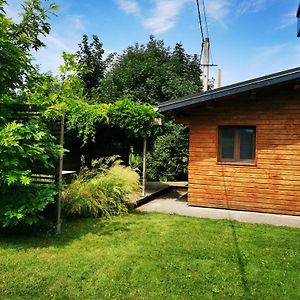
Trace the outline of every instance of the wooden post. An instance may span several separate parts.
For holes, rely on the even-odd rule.
[[[209,77],[209,57],[210,45],[209,38],[205,38],[204,45],[204,56],[203,73],[203,91],[208,91]]]
[[[56,234],[60,234],[61,232],[61,195],[62,191],[61,190],[62,184],[62,180],[63,160],[63,154],[61,154],[59,158],[58,182],[58,186],[59,190],[57,200],[57,207],[56,226]],[[63,146],[64,144],[64,118],[63,116],[61,120],[60,137],[60,145]]]
[[[218,88],[222,87],[221,86],[221,69],[218,69]]]
[[[146,163],[147,147],[147,139],[145,136],[143,144],[143,166],[142,183],[142,196],[144,197],[146,194]]]

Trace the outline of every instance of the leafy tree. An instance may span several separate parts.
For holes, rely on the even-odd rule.
[[[61,149],[54,142],[42,119],[28,120],[16,120],[14,114],[1,107],[0,130],[0,226],[14,226],[20,223],[32,224],[38,220],[40,213],[53,198],[55,191],[54,187],[31,185],[32,166],[36,164],[47,167],[51,166],[53,159],[61,153]],[[40,49],[44,45],[40,37],[47,35],[51,29],[48,20],[50,14],[57,10],[57,5],[51,4],[44,6],[40,0],[29,0],[22,3],[21,21],[16,23],[6,16],[5,9],[6,1],[0,0],[0,59],[1,63],[0,92],[0,104],[15,103],[22,103],[28,101],[28,89],[35,80],[37,72],[32,63],[31,51]]]
[[[56,190],[54,186],[36,185],[31,184],[32,167],[36,165],[46,168],[51,167],[60,154],[60,147],[56,145],[53,137],[49,134],[48,130],[44,124],[37,120],[30,120],[27,122],[11,122],[0,128],[0,183],[1,187],[0,192],[0,223],[4,226],[13,226],[19,223],[24,223],[31,224],[39,220],[39,213],[45,208],[48,203],[53,201]]]
[[[159,102],[164,101],[194,93],[201,91],[200,68],[199,59],[197,55],[191,56],[186,53],[181,43],[176,44],[175,48],[172,53],[169,47],[165,47],[163,40],[157,40],[151,35],[147,45],[136,44],[127,48],[124,52],[111,62],[111,64],[104,79],[99,82],[100,90],[100,99],[108,99],[114,101],[124,96],[129,96],[134,100],[155,105]]]
[[[84,89],[89,99],[90,99],[95,91],[99,84],[99,81],[103,79],[106,66],[105,60],[103,60],[103,56],[104,52],[103,45],[100,41],[97,35],[92,35],[92,41],[93,42],[89,43],[87,35],[83,35],[82,41],[79,45],[80,50],[76,52],[77,61],[80,65],[84,66],[79,73],[79,78],[83,81],[84,85]]]
[[[153,143],[152,147],[152,151],[148,154],[147,159],[148,165],[147,167],[148,171],[147,171],[149,179],[154,180],[169,181],[182,180],[186,180],[188,157],[188,128],[185,126],[176,124],[171,121],[166,121],[166,122],[163,128],[163,133],[156,138]]]
[[[157,40],[151,35],[147,45],[136,44],[129,47],[113,61],[104,78],[99,83],[101,93],[99,99],[110,99],[114,101],[124,95],[136,101],[153,105],[157,105],[158,102],[165,101],[196,93],[202,91],[202,82],[200,78],[201,73],[199,57],[196,55],[191,55],[187,54],[182,44],[177,42],[173,50],[166,46],[162,40]],[[161,127],[161,134],[149,140],[149,144],[153,146],[151,152],[147,157],[149,177],[155,180],[172,180],[186,178],[188,157],[188,133],[186,128],[169,121]]]
[[[143,116],[136,113],[135,108],[130,109],[134,102],[146,103],[154,106],[159,102],[200,92],[202,87],[199,56],[187,54],[182,44],[177,42],[173,50],[165,45],[163,41],[150,36],[148,43],[144,45],[137,44],[130,46],[120,55],[111,57],[103,63],[101,50],[99,58],[92,54],[93,44],[88,45],[88,40],[85,35],[80,49],[81,57],[80,63],[85,65],[84,76],[93,78],[93,93],[92,97],[94,101],[100,103],[115,102],[121,99],[127,98],[132,100],[129,104],[125,102],[109,109],[110,122],[118,119],[119,114],[123,117],[128,110],[128,116],[132,116],[131,121],[125,118],[122,122],[117,122],[118,126],[122,123],[130,132],[140,131],[139,127],[143,122],[134,122],[136,116]],[[187,131],[182,129],[180,125],[173,124],[169,123],[162,126],[161,134],[155,138],[149,139],[149,145],[153,144],[153,154],[148,156],[148,171],[153,179],[164,178],[174,179],[182,176],[187,171]],[[99,63],[100,76],[93,70]],[[120,108],[124,106],[123,111],[119,109],[117,113],[111,113],[116,107]],[[82,113],[82,120],[86,119],[86,124],[90,124]],[[95,118],[96,114],[91,111],[91,115]],[[170,149],[173,144],[174,150]],[[171,128],[174,132],[172,136]]]
[[[13,93],[17,88],[20,89],[25,85],[35,71],[32,61],[31,50],[37,50],[44,46],[44,45],[40,37],[48,35],[50,30],[50,25],[48,21],[49,15],[59,8],[54,4],[50,4],[49,6],[43,6],[40,0],[32,0],[26,1],[22,4],[21,21],[16,23],[6,16],[5,8],[6,2],[5,0],[0,0],[0,60],[1,64],[0,68],[1,72],[0,83],[0,96],[9,93]]]

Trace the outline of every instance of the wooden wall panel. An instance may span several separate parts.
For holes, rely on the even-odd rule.
[[[189,205],[274,213],[300,215],[300,98],[298,94],[292,92],[288,95],[276,94],[256,99],[240,98],[224,100],[215,103],[211,106],[201,105],[192,112],[190,124],[189,192]],[[256,163],[252,164],[219,163],[217,159],[218,147],[218,129],[219,125],[241,125],[256,126]]]

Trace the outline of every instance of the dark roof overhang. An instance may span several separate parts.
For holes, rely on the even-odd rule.
[[[300,79],[300,67],[291,69],[261,77],[250,80],[227,86],[221,88],[215,89],[196,95],[173,100],[160,103],[158,107],[158,111],[162,113],[169,111],[187,107],[209,101],[220,100],[226,97],[235,95],[260,89],[266,87],[270,87],[273,85],[279,84],[298,79]]]

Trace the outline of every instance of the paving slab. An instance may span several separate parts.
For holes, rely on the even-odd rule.
[[[151,201],[171,191],[175,188],[178,188],[187,190],[187,185],[189,184],[185,181],[181,181],[183,182],[146,182],[145,196],[141,196],[137,199],[131,202],[131,206],[134,208],[138,207]]]
[[[254,212],[219,209],[189,206],[187,203],[187,193],[183,190],[175,190],[173,191],[147,203],[147,204],[140,206],[137,210],[145,212],[159,212],[163,213],[183,215],[203,218],[235,220],[235,221],[251,223],[260,223],[280,226],[284,226],[300,228],[300,217],[296,216],[281,215],[277,214],[258,213]]]

